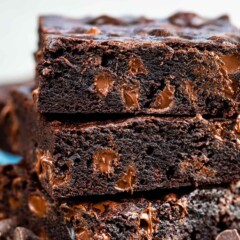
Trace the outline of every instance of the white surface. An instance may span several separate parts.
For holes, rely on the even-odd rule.
[[[84,0],[8,0],[0,0],[0,83],[14,81],[20,81],[27,77],[30,78],[34,73],[34,66],[33,53],[36,49],[37,43],[37,16],[41,14],[61,14],[69,16],[80,17],[87,15],[109,14],[114,16],[129,15],[145,15],[149,17],[165,17],[179,10],[186,11],[193,11],[205,16],[214,17],[226,13],[230,15],[232,20],[236,25],[240,26],[240,0]]]

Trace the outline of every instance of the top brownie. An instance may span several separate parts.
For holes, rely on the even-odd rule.
[[[119,19],[106,16],[95,18],[73,19],[57,16],[50,16],[40,17],[39,24],[39,49],[36,55],[36,79],[39,87],[34,91],[34,98],[40,113],[82,113],[86,114],[103,113],[113,114],[134,113],[173,115],[193,115],[198,114],[213,116],[231,116],[238,112],[240,68],[240,31],[230,23],[227,15],[216,19],[207,19],[191,13],[178,13],[162,21],[143,18],[129,18]]]

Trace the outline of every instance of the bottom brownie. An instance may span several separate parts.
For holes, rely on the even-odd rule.
[[[1,172],[1,179],[7,179],[1,192],[4,200],[5,210],[8,212],[4,216],[11,220],[13,227],[18,226],[30,229],[42,239],[61,240],[83,240],[94,239],[98,240],[121,239],[214,239],[223,240],[226,234],[237,238],[226,238],[229,239],[239,239],[237,234],[240,230],[240,182],[233,184],[229,187],[221,187],[210,189],[200,189],[192,191],[184,190],[185,192],[170,193],[162,192],[149,192],[143,197],[136,196],[128,199],[116,199],[116,197],[99,201],[96,197],[87,201],[80,201],[76,199],[70,199],[67,201],[53,202],[37,182],[34,175],[30,177],[21,165],[15,166],[5,166]],[[12,220],[11,216],[17,216],[17,223]],[[26,234],[30,232],[25,229],[19,229]],[[3,229],[0,220],[0,234]],[[18,240],[25,238],[15,239]]]
[[[147,198],[139,198],[111,200],[107,200],[100,202],[81,202],[77,201],[69,202],[62,202],[57,206],[52,202],[48,198],[44,193],[38,190],[31,191],[28,196],[28,206],[32,217],[30,223],[27,227],[35,230],[35,232],[44,231],[52,239],[60,240],[73,239],[81,240],[90,239],[102,240],[115,239],[215,239],[218,234],[227,229],[235,229],[240,232],[240,201],[239,196],[240,184],[238,183],[228,188],[221,188],[201,190],[196,190],[187,194],[178,194],[172,193],[165,195],[154,193],[154,197]],[[65,233],[61,226],[65,225]],[[67,239],[66,236],[66,232],[69,234]]]

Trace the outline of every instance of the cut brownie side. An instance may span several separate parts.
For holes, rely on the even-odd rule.
[[[159,188],[177,188],[183,186],[193,186],[226,183],[239,178],[240,166],[239,133],[239,121],[206,120],[199,116],[192,118],[173,118],[137,117],[119,121],[87,123],[81,123],[77,120],[71,122],[49,121],[37,113],[34,107],[29,89],[21,88],[12,93],[15,111],[15,115],[19,125],[19,142],[22,153],[32,167],[37,173],[44,187],[53,198],[61,198],[79,196],[114,194],[122,192],[135,192],[151,190]]]
[[[240,62],[239,39],[239,30],[231,25],[227,16],[211,20],[201,18],[195,14],[181,13],[164,20],[130,19],[125,20],[102,17],[95,19],[87,19],[77,20],[54,16],[40,17],[39,32],[40,37],[39,50],[36,54],[37,67],[36,72],[36,78],[39,83],[39,87],[35,92],[38,109],[44,113],[83,113],[87,114],[100,113],[134,113],[174,115],[194,115],[198,113],[203,115],[222,116],[231,116],[238,111]]]

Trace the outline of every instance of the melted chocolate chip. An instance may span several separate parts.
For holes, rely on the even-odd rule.
[[[136,184],[137,179],[136,178],[136,170],[134,166],[131,165],[127,167],[126,172],[116,184],[115,187],[115,189],[122,191],[131,191],[129,192],[133,193],[133,189],[135,184]]]
[[[94,210],[95,209],[99,211],[101,212],[99,213],[104,213],[107,209],[112,208],[118,205],[116,204],[118,203],[111,201],[106,201],[98,203],[97,203],[92,206]]]
[[[103,72],[104,73],[100,73],[96,76],[94,81],[95,83],[96,90],[102,95],[106,97],[109,92],[109,90],[110,92],[113,85],[114,81],[112,77],[109,73]]]
[[[30,195],[28,199],[28,204],[30,211],[39,217],[43,217],[47,214],[48,210],[47,207],[47,203],[45,199],[42,196],[38,195]]]
[[[240,72],[240,55],[224,55],[220,57],[221,59],[224,63],[226,69],[229,74],[233,74],[237,72]]]
[[[147,70],[144,66],[142,61],[141,58],[137,57],[132,57],[129,62],[129,73],[133,75],[143,74],[146,75],[148,71]]]
[[[138,100],[139,96],[139,88],[134,86],[124,86],[122,90],[122,97],[125,103],[127,109],[134,109],[139,108]]]
[[[100,171],[98,172],[109,174],[114,172],[114,165],[115,167],[118,163],[118,160],[119,158],[117,153],[111,149],[101,149],[96,152],[93,157],[93,163],[94,171]]]
[[[46,174],[48,166],[52,167],[53,163],[52,164],[53,160],[53,159],[49,151],[46,151],[38,150],[37,155],[37,162],[35,168],[36,171],[38,175],[45,174]]]
[[[175,87],[170,85],[170,84],[168,81],[165,87],[160,93],[157,97],[155,101],[152,105],[152,108],[157,109],[155,110],[165,111],[172,107],[174,102],[174,97]]]
[[[159,221],[157,218],[157,214],[156,209],[151,206],[151,203],[149,203],[148,207],[144,210],[141,213],[139,219],[140,219],[139,224],[140,231],[139,229],[139,231],[141,236],[144,236],[148,238],[146,239],[152,239],[153,235],[153,234],[157,229],[157,223],[159,223]]]

